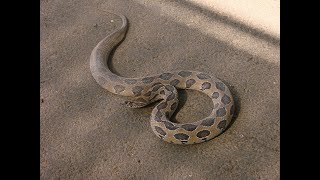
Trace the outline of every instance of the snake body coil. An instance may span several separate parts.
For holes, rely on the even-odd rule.
[[[153,109],[150,122],[153,131],[158,137],[167,142],[177,144],[193,144],[207,141],[215,137],[224,131],[229,124],[234,113],[234,102],[231,94],[227,86],[220,80],[212,76],[202,72],[190,71],[186,70],[169,72],[151,76],[139,78],[125,78],[112,73],[108,67],[106,58],[108,58],[114,47],[124,39],[127,29],[127,21],[126,17],[122,15],[117,15],[121,17],[123,25],[99,42],[93,50],[90,57],[90,68],[94,78],[100,86],[112,93],[124,96],[132,97],[133,101],[126,101],[127,106],[133,108],[143,107],[153,102],[161,100],[159,104]],[[214,106],[210,115],[204,119],[191,123],[174,123],[169,120],[173,113],[176,109],[178,104],[178,96],[177,89],[190,89],[202,92],[209,96],[212,100]]]

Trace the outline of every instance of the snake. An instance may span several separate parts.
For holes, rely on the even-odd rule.
[[[131,108],[139,108],[144,107],[154,102],[160,101],[154,108],[151,113],[150,122],[151,128],[155,135],[164,141],[170,143],[184,145],[202,143],[214,138],[224,132],[230,123],[235,111],[234,101],[231,93],[227,85],[214,76],[203,72],[187,70],[174,71],[166,72],[159,74],[135,78],[130,78],[122,77],[112,72],[108,67],[108,62],[112,52],[124,39],[126,35],[128,27],[127,18],[121,14],[115,14],[122,19],[122,25],[113,31],[99,42],[92,51],[90,57],[90,70],[92,75],[95,80],[101,87],[114,94],[124,96],[128,98],[124,105]],[[178,107],[178,89],[182,89],[199,91],[209,96],[213,103],[213,108],[211,113],[207,117],[195,122],[189,123],[176,123],[169,120]]]

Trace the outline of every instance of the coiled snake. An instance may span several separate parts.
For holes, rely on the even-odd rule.
[[[187,70],[169,72],[156,75],[138,78],[125,78],[117,75],[111,72],[108,67],[106,58],[108,58],[113,48],[124,39],[127,29],[127,21],[126,17],[122,15],[118,15],[122,20],[122,26],[118,28],[98,43],[91,53],[90,60],[90,69],[94,78],[100,86],[112,93],[123,96],[132,97],[132,101],[126,101],[125,103],[128,107],[135,108],[143,107],[153,102],[161,100],[152,111],[150,123],[153,131],[158,137],[167,142],[177,144],[193,144],[207,141],[215,137],[223,132],[229,124],[234,113],[234,102],[231,94],[227,86],[221,81],[215,77],[202,72],[191,71]],[[209,96],[212,100],[214,106],[210,115],[204,119],[191,123],[174,123],[169,120],[173,113],[176,109],[178,104],[178,96],[177,89],[190,89],[202,92]]]

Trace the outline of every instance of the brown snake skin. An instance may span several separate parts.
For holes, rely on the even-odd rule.
[[[234,102],[231,94],[227,86],[221,81],[215,77],[202,72],[191,71],[185,70],[169,72],[151,76],[138,78],[125,78],[112,73],[107,66],[107,60],[113,48],[124,39],[127,29],[127,21],[126,17],[122,15],[117,15],[122,18],[123,25],[99,42],[93,50],[90,57],[90,68],[94,78],[100,86],[112,93],[123,96],[132,97],[132,101],[126,101],[127,106],[133,108],[143,107],[153,102],[161,100],[152,111],[150,123],[153,131],[158,137],[167,142],[177,144],[193,144],[207,141],[215,137],[223,132],[229,124],[234,113]],[[174,123],[169,120],[171,116],[176,109],[178,104],[178,96],[177,89],[190,89],[202,92],[209,96],[212,100],[213,104],[213,110],[209,116],[196,122],[190,123]]]

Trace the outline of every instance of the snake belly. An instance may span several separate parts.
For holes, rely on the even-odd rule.
[[[235,110],[233,98],[227,86],[222,81],[211,75],[201,72],[185,70],[168,72],[151,76],[136,78],[125,78],[112,73],[108,67],[107,63],[111,51],[124,39],[127,29],[127,21],[126,17],[122,15],[118,15],[122,20],[122,25],[99,42],[93,50],[90,57],[90,69],[93,77],[100,86],[112,93],[119,95],[130,97],[131,101],[126,101],[127,106],[133,108],[138,108],[143,107],[155,101],[160,101],[152,111],[150,123],[153,131],[158,137],[167,142],[177,144],[192,144],[205,142],[215,137],[223,132],[228,127]],[[204,93],[210,97],[213,103],[213,110],[209,116],[201,120],[191,123],[174,123],[169,120],[178,105],[178,94],[177,89],[187,89],[196,90]]]

